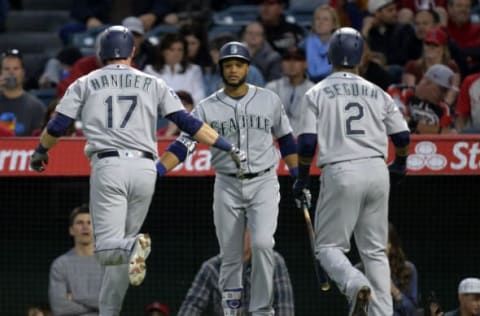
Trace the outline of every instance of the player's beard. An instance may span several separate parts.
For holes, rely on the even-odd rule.
[[[247,78],[246,74],[245,76],[241,78],[238,82],[233,83],[228,81],[223,75],[222,78],[224,85],[229,86],[235,88],[237,88],[241,86],[246,82],[246,76]]]

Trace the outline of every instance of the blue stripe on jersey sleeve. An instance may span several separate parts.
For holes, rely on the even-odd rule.
[[[178,127],[178,128],[192,136],[196,134],[203,124],[203,122],[197,118],[191,115],[184,110],[180,110],[167,115],[166,118],[175,123]]]
[[[64,133],[72,123],[73,119],[65,115],[58,112],[57,112],[55,116],[48,122],[47,127],[47,131],[50,135],[55,137],[59,137],[64,134]]]

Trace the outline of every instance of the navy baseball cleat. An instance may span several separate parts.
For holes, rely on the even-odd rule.
[[[146,273],[146,262],[145,262],[149,255],[151,250],[151,239],[149,234],[138,234],[132,252],[129,259],[129,271],[128,269],[129,277],[129,281],[131,285],[136,286],[140,285],[143,281],[145,277]]]
[[[354,300],[352,303],[350,311],[348,315],[351,316],[367,316],[368,314],[368,309],[371,298],[371,291],[369,287],[367,286],[362,286],[358,291]]]

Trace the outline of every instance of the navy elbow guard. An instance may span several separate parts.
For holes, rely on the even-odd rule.
[[[170,114],[165,117],[170,120],[176,124],[178,128],[192,136],[194,136],[202,126],[203,122],[197,118],[191,115],[184,110],[182,110]]]
[[[283,157],[285,157],[291,154],[295,154],[297,150],[297,147],[293,136],[292,133],[290,133],[278,139],[281,155]]]
[[[410,141],[410,132],[408,131],[404,131],[390,135],[391,140],[395,147],[399,147],[400,148],[409,145]]]
[[[304,157],[312,157],[314,156],[317,144],[317,139],[316,134],[302,134],[298,136],[298,155]]]
[[[59,137],[64,134],[64,133],[72,123],[73,119],[63,114],[57,112],[53,119],[50,120],[47,125],[47,131],[50,135],[55,137]]]

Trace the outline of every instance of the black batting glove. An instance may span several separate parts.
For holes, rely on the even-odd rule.
[[[297,178],[294,183],[293,188],[293,192],[294,198],[297,208],[301,208],[305,207],[310,208],[311,206],[311,200],[312,198],[311,193],[308,187],[308,181],[301,179]]]
[[[48,164],[48,153],[41,153],[35,150],[30,159],[30,168],[35,171],[38,172],[43,172],[45,169],[45,165]]]
[[[388,166],[390,178],[390,185],[397,185],[401,184],[404,180],[406,175],[407,170],[406,169],[406,165],[402,165],[395,162],[393,162]]]

